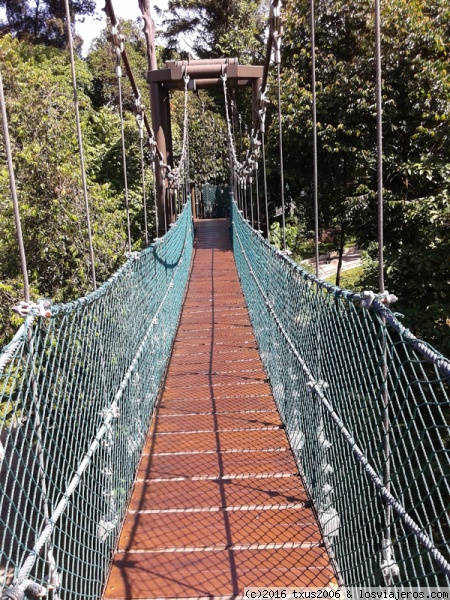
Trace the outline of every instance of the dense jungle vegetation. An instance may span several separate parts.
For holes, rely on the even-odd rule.
[[[400,298],[394,309],[405,314],[404,324],[449,356],[450,352],[450,7],[447,0],[385,0],[382,4],[383,101],[386,287]],[[41,11],[33,10],[34,3],[21,0],[0,0],[0,7],[6,7],[6,21],[0,25],[0,67],[3,76],[18,189],[33,296],[63,301],[90,291],[89,256],[75,126],[69,60],[59,2],[40,2]],[[364,269],[355,285],[376,289],[377,224],[376,197],[374,20],[371,0],[316,0],[316,27],[320,225],[337,251],[351,240],[364,249]],[[124,260],[126,232],[115,60],[106,32],[100,34],[85,56],[76,60],[98,279],[103,282]],[[286,196],[289,206],[288,243],[296,258],[301,258],[313,228],[311,78],[309,1],[289,0],[283,4],[284,30],[282,49],[282,107],[284,131]],[[228,1],[170,0],[164,16],[165,33],[159,37],[158,61],[186,56],[187,44],[193,57],[238,56],[241,63],[261,64],[264,59],[268,1],[240,0]],[[222,100],[219,92],[190,96],[191,179],[197,184],[228,181]],[[18,323],[9,308],[23,296],[3,138],[0,147],[0,343],[5,345]],[[144,240],[138,134],[133,113],[134,99],[125,78],[126,124],[133,246],[142,249]],[[276,85],[271,73],[267,140],[270,213],[273,219],[280,204]],[[128,51],[144,100],[148,98],[145,85],[146,49],[141,23],[123,23]],[[235,115],[238,148],[246,148],[245,132],[252,126],[249,97],[242,91],[234,97],[242,121]],[[175,149],[179,148],[182,116],[182,94],[174,93],[171,104]],[[92,0],[71,2],[74,17],[92,13]],[[152,208],[152,175],[150,164],[146,171],[150,212]]]

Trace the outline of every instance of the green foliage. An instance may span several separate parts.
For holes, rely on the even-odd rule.
[[[209,182],[213,182],[217,184],[223,184],[228,182],[228,153],[226,143],[226,132],[223,114],[218,113],[213,101],[209,95],[203,94],[189,98],[189,140],[190,178],[193,183],[200,185]],[[181,152],[181,143],[178,148]]]
[[[118,106],[118,88],[116,72],[116,58],[112,44],[108,39],[108,29],[104,28],[93,42],[87,57],[87,64],[92,75],[93,83],[90,95],[95,108],[112,105]],[[132,69],[138,87],[144,100],[147,100],[147,92],[146,73],[147,69],[146,42],[139,22],[120,20],[121,31],[125,38],[127,56]],[[134,95],[124,67],[123,70],[122,86],[124,106],[130,111],[134,111]]]
[[[398,309],[407,316],[407,326],[446,352],[450,351],[450,310],[448,262],[448,199],[450,186],[450,139],[447,134],[450,111],[450,60],[448,30],[450,11],[448,3],[442,0],[424,1],[390,0],[382,4],[382,23],[385,226],[386,287],[400,297]],[[360,246],[368,249],[375,261],[377,237],[374,36],[373,6],[369,0],[319,0],[316,4],[316,54],[320,227],[336,227],[355,237]],[[312,161],[302,157],[312,157],[311,76],[309,5],[290,0],[286,3],[282,88],[286,180],[291,194],[305,208],[307,228],[311,228],[313,220],[312,188]],[[275,122],[269,134],[269,154],[275,155],[277,150]],[[372,268],[368,268],[365,283],[377,289],[377,281]]]
[[[66,16],[64,2],[52,0],[40,0],[36,2],[28,0],[0,0],[0,8],[4,8],[6,13],[6,22],[0,24],[0,29],[10,33],[21,39],[29,41],[35,44],[43,44],[63,48],[66,44],[65,21]],[[73,25],[76,16],[84,16],[93,14],[95,10],[95,0],[70,0],[71,21]],[[74,40],[79,44],[81,39]]]
[[[186,44],[198,58],[217,57],[238,57],[242,64],[249,62],[261,60],[264,52],[264,34],[268,4],[267,0],[235,0],[231,2],[224,2],[220,0],[214,0],[207,2],[203,0],[169,0],[167,10],[163,11],[165,24],[164,35],[167,41],[167,46],[177,52],[184,52]]]
[[[53,48],[28,44],[6,36],[0,40],[0,51],[15,172],[29,273],[34,298],[45,296],[57,301],[79,297],[92,289],[85,209],[79,162],[69,62],[66,52]],[[80,105],[97,278],[98,282],[104,281],[121,264],[126,247],[126,225],[124,205],[124,182],[122,168],[122,151],[119,114],[113,98],[108,106],[96,107],[90,98],[95,98],[95,83],[98,73],[91,70],[89,62],[77,60],[78,97]],[[0,316],[1,342],[5,342],[11,331],[9,312],[11,304],[24,297],[20,289],[20,268],[3,141],[3,136],[0,141],[1,162],[0,169],[0,278],[3,311]],[[125,111],[125,130],[128,158],[127,169],[133,244],[136,249],[143,246],[142,188],[139,137],[134,115]],[[146,168],[148,204],[152,204],[152,170]]]
[[[343,271],[340,278],[340,287],[356,292],[361,292],[364,288],[362,281],[364,277],[364,267],[360,266],[361,267],[357,267]],[[334,275],[329,277],[325,278],[325,281],[335,284],[336,276]]]

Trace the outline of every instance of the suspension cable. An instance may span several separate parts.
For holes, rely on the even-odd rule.
[[[256,198],[257,220],[258,226],[257,228],[258,232],[261,232],[260,227],[261,226],[260,221],[260,215],[259,194],[259,170],[258,163],[256,160],[254,165],[255,169],[256,191]]]
[[[376,128],[377,150],[377,196],[378,230],[378,272],[379,292],[383,294],[385,290],[384,273],[384,218],[383,195],[383,133],[382,118],[383,114],[382,99],[382,75],[381,52],[381,21],[380,0],[375,0],[375,51],[376,73]],[[391,489],[391,448],[390,444],[391,426],[389,412],[389,399],[387,387],[388,368],[387,364],[386,319],[382,316],[383,330],[383,335],[381,343],[382,378],[382,400],[383,410],[382,414],[384,435],[383,442],[384,463],[383,468],[383,483],[389,493]],[[382,570],[386,585],[392,585],[394,572],[392,568],[394,552],[391,538],[392,516],[392,507],[387,501],[384,508],[385,520],[385,527],[382,542]]]
[[[382,154],[383,150],[382,137],[383,133],[382,122],[382,78],[381,55],[381,28],[380,5],[380,0],[375,0],[375,37],[376,71],[376,98],[377,120],[377,191],[378,213],[378,258],[379,292],[383,293],[385,289],[384,285],[384,234],[383,230],[384,226],[383,203],[383,158]]]
[[[122,71],[120,63],[121,52],[123,48],[123,41],[120,35],[119,46],[115,46],[117,63],[116,66],[116,73],[118,81],[119,101],[119,112],[121,128],[122,154],[123,175],[124,183],[125,205],[126,209],[127,225],[128,250],[130,253],[132,248],[131,237],[130,212],[129,207],[128,183],[127,176],[127,167],[126,150],[124,126],[122,91],[121,78],[122,80]]]
[[[315,254],[316,276],[319,277],[319,219],[318,196],[318,170],[317,147],[317,108],[316,85],[316,67],[315,58],[316,54],[315,43],[315,4],[314,0],[310,0],[311,37],[311,61],[312,83],[312,105],[313,127],[313,186],[315,235]]]
[[[75,65],[71,24],[69,4],[68,0],[64,0],[66,16],[67,37],[70,55],[72,82],[76,123],[78,143],[80,164],[83,192],[85,206],[88,237],[91,266],[91,272],[94,290],[97,289],[95,262],[90,214],[89,200],[88,196],[85,164],[81,126],[79,110],[79,106]]]
[[[0,99],[3,129],[7,161],[9,174],[10,189],[13,203],[15,224],[18,242],[21,267],[24,285],[24,299],[27,304],[30,300],[30,292],[27,265],[19,207],[12,155],[5,101],[2,76],[0,70]]]
[[[136,121],[139,129],[140,147],[141,172],[142,178],[143,209],[144,223],[144,231],[146,248],[149,244],[148,233],[147,205],[146,194],[145,173],[144,154],[144,124],[145,108],[138,98],[135,103],[136,109]]]
[[[266,165],[265,142],[265,130],[263,129],[261,134],[262,148],[263,175],[265,205],[266,224],[267,236],[268,241],[270,244],[270,228],[268,206],[268,197],[267,178]]]
[[[280,64],[278,61],[277,68],[277,76],[278,98],[278,111],[279,133],[279,142],[280,164],[280,174],[281,192],[282,214],[282,225],[283,247],[283,251],[286,252],[286,243],[285,210],[285,201],[284,178],[283,143],[282,124],[281,101],[281,83]]]

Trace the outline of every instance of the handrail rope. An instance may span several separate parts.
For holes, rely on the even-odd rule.
[[[73,94],[78,145],[83,193],[85,206],[89,248],[91,263],[91,271],[94,291],[97,287],[94,250],[90,214],[89,200],[87,186],[86,170],[85,165],[82,134],[80,117],[78,96],[75,64],[71,26],[70,10],[68,0],[64,0],[66,19],[67,35],[70,57]]]
[[[24,285],[24,296],[25,302],[30,302],[30,294],[28,274],[27,264],[21,222],[14,169],[12,158],[11,144],[10,140],[5,98],[4,96],[3,81],[1,71],[0,72],[0,100],[3,130],[9,177],[10,188],[13,204],[15,224],[18,242],[21,267]]]
[[[189,239],[188,235],[189,227],[186,227],[183,249],[176,267],[173,271],[172,277],[168,285],[165,293],[128,368],[109,407],[104,412],[104,421],[79,464],[76,472],[67,486],[63,496],[54,509],[48,523],[42,531],[21,567],[10,589],[23,584],[28,578],[40,552],[50,537],[57,522],[64,512],[72,495],[78,486],[84,473],[87,469],[103,438],[109,429],[110,424],[112,420],[119,417],[119,410],[118,403],[122,396],[139,361],[154,326],[158,322],[158,318],[167,297],[174,284],[174,280],[182,263]],[[132,257],[135,261],[139,259],[139,253]]]
[[[392,495],[376,472],[350,432],[345,426],[343,421],[327,399],[324,392],[325,386],[324,382],[315,380],[306,362],[299,353],[278,317],[271,303],[254,272],[238,232],[234,227],[234,232],[240,244],[241,252],[245,259],[250,273],[258,288],[268,310],[272,315],[276,324],[289,346],[292,352],[309,381],[306,385],[316,394],[350,447],[351,451],[363,467],[369,478],[385,501],[389,504],[424,548],[428,551],[445,574],[450,575],[450,564],[435,546],[432,540],[423,530],[409,515],[401,503]]]

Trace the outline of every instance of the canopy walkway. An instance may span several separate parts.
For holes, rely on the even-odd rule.
[[[398,588],[450,586],[450,459],[449,455],[450,361],[405,328],[390,309],[383,280],[382,168],[378,168],[380,293],[352,293],[321,280],[290,260],[286,248],[280,86],[281,2],[272,0],[265,67],[243,67],[226,58],[195,65],[187,60],[148,77],[161,112],[155,135],[147,120],[110,0],[107,1],[121,99],[122,60],[133,88],[140,134],[145,239],[148,243],[143,140],[146,129],[153,170],[155,233],[166,233],[142,252],[128,252],[126,263],[97,290],[86,184],[84,190],[94,292],[67,304],[30,303],[25,255],[0,76],[0,102],[24,282],[23,325],[0,355],[0,600],[17,600],[46,596],[55,600],[241,598],[245,587],[389,586]],[[189,167],[188,90],[212,85],[223,85],[232,193],[229,207],[222,204],[225,195],[206,190],[202,215],[231,217],[194,223],[191,210]],[[268,73],[272,52],[277,66],[283,253],[258,231],[262,222],[270,239],[264,140]],[[234,142],[227,82],[252,87],[254,127],[242,160]],[[170,164],[169,86],[185,90],[182,151],[177,166]],[[122,104],[120,111],[128,248],[132,248]],[[260,148],[263,156],[265,218],[261,216],[257,173]],[[317,147],[314,141],[314,203],[317,216]],[[78,116],[81,174],[84,170],[80,121]],[[318,272],[318,221],[316,217],[316,259]],[[381,88],[377,113],[381,131]],[[380,134],[377,159],[383,160]],[[252,187],[254,174],[257,190],[254,204]]]

